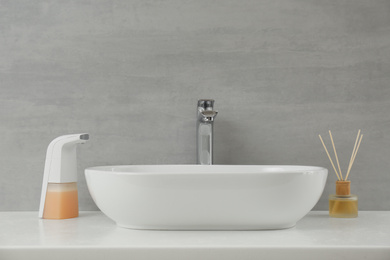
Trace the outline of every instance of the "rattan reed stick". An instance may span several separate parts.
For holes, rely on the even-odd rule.
[[[332,160],[326,147],[320,134],[319,137],[325,150],[330,161],[336,174],[339,181],[341,180],[337,171]]]
[[[359,148],[363,137],[363,133],[360,137],[360,139],[355,152],[351,165],[349,170],[351,169],[357,154]],[[346,178],[347,180],[349,173],[348,171]]]
[[[343,178],[339,162],[337,154],[335,145],[333,139],[332,135],[330,130],[329,129],[329,133],[333,148],[336,160],[338,167],[341,180],[343,180]]]
[[[353,159],[356,149],[359,139],[361,130],[359,129],[355,142],[352,152],[349,164],[348,166],[347,175],[348,177],[351,167],[351,166]]]

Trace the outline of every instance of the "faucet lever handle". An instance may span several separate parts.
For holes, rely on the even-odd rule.
[[[199,108],[203,108],[205,110],[213,110],[214,102],[214,100],[212,99],[202,99],[198,100],[198,106]]]

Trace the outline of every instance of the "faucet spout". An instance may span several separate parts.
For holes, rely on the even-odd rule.
[[[214,120],[218,113],[218,112],[213,110],[214,100],[210,99],[202,99],[198,101],[197,120],[197,163],[203,165],[211,165],[213,162],[213,134]]]

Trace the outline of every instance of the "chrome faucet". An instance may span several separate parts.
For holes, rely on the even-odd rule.
[[[213,110],[214,100],[210,99],[202,99],[198,101],[197,116],[197,163],[203,165],[211,165],[213,162],[213,128],[214,120],[218,112]]]

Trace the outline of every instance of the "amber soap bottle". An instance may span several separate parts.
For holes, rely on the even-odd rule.
[[[356,195],[350,194],[350,187],[351,181],[336,181],[336,194],[329,195],[329,216],[337,218],[356,218],[358,215],[358,198]]]

